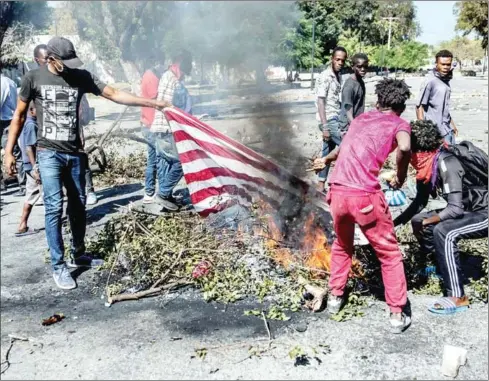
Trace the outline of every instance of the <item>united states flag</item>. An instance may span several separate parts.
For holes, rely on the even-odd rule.
[[[295,197],[302,200],[309,190],[309,185],[293,175],[286,170],[254,151],[214,129],[196,118],[178,109],[170,108],[163,111],[170,125],[174,138],[193,206],[198,213],[204,217],[236,204],[248,206],[261,199],[278,209],[284,201]],[[323,207],[327,207],[324,202],[320,202]]]

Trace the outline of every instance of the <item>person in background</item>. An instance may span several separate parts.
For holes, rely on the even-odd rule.
[[[469,305],[469,298],[464,294],[462,270],[457,242],[461,239],[476,239],[488,237],[488,205],[487,166],[483,169],[483,176],[478,177],[475,171],[468,173],[459,159],[451,151],[450,146],[445,146],[443,137],[437,125],[431,121],[417,121],[412,123],[411,142],[412,155],[411,164],[416,169],[417,189],[416,197],[408,208],[393,221],[396,226],[411,221],[414,234],[420,243],[421,249],[426,254],[435,252],[437,267],[442,277],[446,296],[435,301],[429,308],[431,312],[441,314],[450,314],[466,310]],[[447,202],[445,209],[419,213],[427,206],[430,195],[436,196],[441,193]],[[480,156],[477,162],[487,164],[487,154],[476,147],[470,147],[471,154]]]
[[[0,84],[1,95],[0,102],[0,135],[2,148],[5,148],[6,144],[6,139],[17,103],[17,87],[14,81],[2,74],[0,76],[1,83]],[[22,161],[18,162],[16,171],[17,173],[17,178],[19,186],[19,191],[14,195],[20,197],[25,196],[25,174]],[[20,160],[22,156],[20,149],[16,141],[14,148],[14,154],[17,159]],[[0,167],[0,177],[1,189],[2,191],[6,190],[6,186],[3,177],[2,169]]]
[[[156,173],[163,174],[163,171],[157,172],[157,166],[158,160],[155,145],[155,134],[150,130],[154,120],[155,114],[154,108],[149,108],[143,107],[141,110],[141,124],[143,137],[148,141],[147,150],[147,161],[145,177],[145,193],[142,202],[146,204],[154,202],[156,190]],[[151,57],[147,62],[151,62],[151,66],[147,69],[143,75],[141,83],[141,95],[146,98],[156,99],[158,95],[158,87],[160,79],[164,71],[163,67],[164,57],[161,57],[158,61],[155,57]],[[164,183],[164,178],[159,180],[160,184]]]
[[[173,196],[173,190],[183,176],[182,164],[180,162],[174,139],[169,125],[162,112],[157,112],[152,125],[151,130],[155,135],[158,164],[159,179],[165,179],[159,185],[159,191],[156,200],[163,208],[171,211],[175,211],[179,209],[178,202]],[[173,58],[172,63],[168,69],[162,76],[159,82],[157,100],[170,103],[174,106],[182,109],[187,112],[191,111],[191,106],[190,97],[187,90],[183,84],[183,78],[191,73],[192,65],[192,56],[188,51],[183,50]]]
[[[341,100],[341,110],[339,118],[339,126],[343,136],[348,130],[350,124],[354,119],[364,112],[365,100],[365,84],[363,79],[366,75],[369,63],[367,55],[361,53],[357,53],[352,58],[352,65],[353,73],[345,81],[342,89]]]
[[[455,144],[455,139],[458,135],[458,130],[450,113],[450,101],[451,91],[450,82],[453,77],[453,71],[452,66],[453,54],[447,50],[440,50],[435,57],[436,61],[435,68],[429,73],[428,77],[421,87],[418,101],[416,105],[416,115],[418,120],[432,120],[438,127],[439,131],[444,139],[449,144]]]
[[[390,310],[390,326],[393,333],[400,333],[410,325],[411,320],[407,307],[407,288],[402,255],[397,241],[393,223],[385,197],[378,180],[379,173],[389,154],[397,148],[397,174],[391,185],[395,188],[400,188],[406,179],[410,156],[410,125],[400,117],[410,96],[409,88],[403,80],[385,79],[376,84],[377,109],[360,115],[351,122],[349,131],[342,140],[342,144],[326,157],[315,161],[314,168],[319,171],[329,162],[336,160],[335,168],[329,180],[330,188],[327,198],[330,207],[336,238],[332,247],[329,285],[330,295],[327,302],[328,311],[333,314],[338,313],[345,301],[344,295],[354,251],[354,230],[357,223],[375,251],[380,261],[385,292],[385,298]]]
[[[38,125],[37,127],[36,109],[32,100],[29,104],[29,110],[22,132],[19,137],[18,141],[22,154],[22,158],[26,175],[26,198],[23,206],[23,210],[20,223],[16,235],[18,237],[38,233],[38,230],[30,229],[28,225],[28,220],[32,210],[33,206],[37,203],[41,196],[41,185],[36,156],[37,133]]]
[[[347,59],[347,51],[342,47],[336,47],[333,51],[331,59],[331,63],[320,75],[317,80],[315,89],[316,97],[316,107],[317,111],[316,118],[319,124],[319,128],[322,132],[323,137],[322,152],[322,157],[326,156],[340,144],[341,138],[338,121],[341,105],[341,90],[342,82],[341,71]],[[318,191],[324,192],[325,188],[325,184],[329,173],[330,165],[327,165],[318,175]]]
[[[34,49],[33,54],[34,60],[39,66],[43,66],[46,64],[47,56],[47,45],[43,44],[38,44]]]
[[[84,132],[83,128],[90,123],[90,108],[86,93],[84,94],[80,101],[79,112],[79,119],[80,135],[82,142],[82,147],[85,148],[85,141]],[[86,205],[95,205],[98,203],[98,199],[94,189],[93,182],[93,178],[88,159],[88,153],[86,156],[85,172],[86,192]]]
[[[73,268],[98,266],[104,263],[85,252],[86,212],[85,176],[86,155],[83,150],[80,134],[78,109],[82,96],[87,93],[99,95],[116,103],[130,106],[151,107],[162,109],[171,105],[167,102],[143,98],[113,88],[105,84],[87,70],[77,69],[84,64],[77,56],[72,42],[62,37],[53,37],[47,45],[47,64],[29,72],[23,77],[17,106],[11,123],[5,155],[6,167],[11,174],[15,172],[15,158],[13,154],[13,148],[22,130],[30,102],[34,101],[36,109],[38,126],[37,158],[44,193],[46,238],[48,242],[54,281],[60,289],[72,289],[76,287],[76,283],[67,267]],[[66,187],[68,200],[67,211],[71,233],[71,253],[72,259],[69,263],[65,263],[62,230],[63,201],[62,186]]]

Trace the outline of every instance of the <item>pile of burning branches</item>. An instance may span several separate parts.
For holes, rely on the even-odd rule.
[[[156,295],[185,286],[192,286],[202,291],[203,298],[208,301],[214,300],[225,303],[231,303],[247,297],[255,297],[262,302],[271,303],[268,317],[272,319],[286,319],[283,310],[298,310],[302,299],[303,283],[299,279],[310,278],[311,270],[299,263],[283,267],[274,257],[274,249],[265,244],[268,239],[262,236],[240,232],[211,229],[205,219],[191,213],[152,216],[132,211],[113,219],[107,223],[103,230],[89,245],[90,251],[98,253],[106,261],[104,269],[107,277],[103,277],[109,304],[125,300],[132,300]]]
[[[248,217],[233,225],[228,219],[220,226],[215,224],[218,215],[204,219],[191,212],[185,212],[156,216],[145,214],[132,210],[109,221],[103,230],[89,245],[89,250],[99,254],[105,261],[103,280],[108,303],[159,295],[181,287],[190,286],[200,290],[205,300],[229,303],[251,297],[269,305],[267,318],[286,320],[285,310],[297,311],[304,302],[310,309],[318,310],[325,294],[326,282],[329,271],[330,253],[328,231],[314,211],[306,211],[290,221],[282,221],[265,204],[256,204]],[[425,272],[434,262],[434,258],[421,254],[408,226],[397,233],[405,256],[405,267],[410,288],[422,293],[440,293],[439,282]],[[367,246],[356,247],[354,266],[351,272],[352,303],[358,306],[358,294],[379,295],[383,293],[380,267],[373,251]],[[487,298],[487,280],[473,282],[479,301]],[[483,243],[487,254],[487,240],[467,242],[471,250]],[[311,304],[303,299],[308,294],[313,296]],[[346,316],[359,316],[347,311]]]

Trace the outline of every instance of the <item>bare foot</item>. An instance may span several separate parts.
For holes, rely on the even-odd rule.
[[[26,222],[22,221],[19,225],[17,233],[23,233],[27,231],[27,226]]]
[[[447,297],[450,299],[454,302],[457,307],[467,306],[470,304],[469,301],[468,296],[464,296],[462,297]],[[442,309],[445,307],[436,302],[433,306],[437,309]]]

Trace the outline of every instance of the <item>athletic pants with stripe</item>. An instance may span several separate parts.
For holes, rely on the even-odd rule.
[[[460,297],[464,296],[463,283],[463,278],[460,261],[459,251],[457,242],[461,239],[475,239],[488,237],[488,208],[473,212],[464,212],[463,218],[445,220],[435,225],[429,225],[422,228],[421,221],[438,213],[437,211],[417,214],[412,220],[413,229],[423,251],[430,252],[435,252],[437,262],[438,272],[442,276],[445,289],[447,296],[456,297]]]

